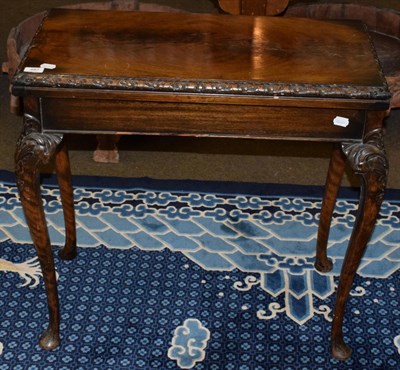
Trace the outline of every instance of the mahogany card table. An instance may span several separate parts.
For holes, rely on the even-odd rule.
[[[76,233],[68,153],[62,137],[66,134],[103,134],[176,135],[281,140],[283,151],[287,140],[334,143],[334,148],[329,167],[319,225],[315,267],[322,272],[330,271],[332,265],[327,256],[327,243],[332,213],[346,161],[362,179],[359,210],[339,279],[331,336],[332,356],[346,360],[352,352],[343,340],[342,327],[346,304],[356,271],[374,226],[384,194],[388,167],[382,139],[382,124],[390,97],[365,25],[357,22],[340,22],[290,18],[195,14],[68,10],[53,9],[48,12],[32,42],[12,82],[12,92],[23,99],[24,119],[23,131],[17,143],[15,158],[17,183],[25,215],[42,268],[49,309],[49,325],[40,338],[40,345],[47,350],[60,345],[58,292],[51,245],[41,198],[39,178],[41,166],[54,159],[66,224],[66,243],[59,255],[66,260],[76,256]]]

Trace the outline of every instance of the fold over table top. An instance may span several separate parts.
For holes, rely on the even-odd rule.
[[[365,26],[357,22],[340,22],[295,18],[260,17],[196,14],[76,10],[52,9],[44,20],[13,80],[13,94],[24,95],[33,90],[55,88],[96,89],[207,94],[240,95],[388,100],[389,94]],[[43,63],[55,64],[55,69],[45,69],[43,73],[24,72],[25,67],[38,67]]]

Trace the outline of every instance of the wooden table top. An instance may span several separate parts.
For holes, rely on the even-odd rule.
[[[200,14],[76,10],[52,9],[45,19],[13,81],[14,93],[20,96],[33,88],[48,87],[83,88],[103,88],[123,90],[166,91],[204,93],[328,97],[372,99],[386,100],[389,95],[365,27],[359,22],[338,22],[296,18],[259,17]],[[24,67],[38,67],[43,63],[56,64],[56,69],[47,69],[41,74],[24,72]]]

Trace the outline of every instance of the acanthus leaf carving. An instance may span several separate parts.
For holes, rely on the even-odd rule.
[[[249,95],[264,96],[310,97],[329,98],[347,98],[388,100],[390,96],[386,84],[379,86],[359,86],[353,85],[294,83],[286,82],[251,81],[221,80],[205,80],[162,78],[147,78],[93,76],[53,74],[37,75],[25,73],[17,73],[12,83],[14,87],[35,87],[97,89],[124,90],[135,91],[189,93]]]
[[[388,163],[383,142],[383,133],[382,129],[375,129],[365,136],[364,143],[342,143],[342,149],[348,159],[351,166],[355,172],[355,173],[360,175],[368,182],[372,177],[374,181],[372,181],[374,185],[372,189],[373,195],[376,201],[380,204],[382,202],[386,185],[388,173]]]
[[[17,177],[17,184],[20,190],[24,185],[24,179],[26,172],[37,173],[42,165],[46,164],[49,162],[63,138],[63,134],[47,134],[40,132],[40,121],[35,117],[26,113],[24,116],[24,128],[17,142],[15,156],[15,169]]]

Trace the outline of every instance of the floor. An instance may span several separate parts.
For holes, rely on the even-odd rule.
[[[331,144],[297,142],[183,138],[163,137],[144,137],[134,136],[124,137],[121,142],[120,164],[100,164],[92,162],[92,153],[96,144],[95,137],[75,137],[68,137],[73,175],[98,175],[124,177],[149,177],[157,179],[184,179],[251,182],[260,183],[292,183],[310,185],[324,185]],[[9,30],[27,17],[50,7],[85,2],[76,0],[21,0],[14,2],[0,0],[1,7],[0,24],[0,61],[6,61],[6,41]],[[0,148],[0,169],[13,171],[13,155],[15,143],[22,125],[21,118],[11,114],[8,109],[8,76],[4,74],[0,76],[0,123],[1,127]],[[386,136],[385,141],[391,169],[388,184],[389,188],[400,189],[400,158],[399,154],[400,130],[399,124],[400,112],[395,110],[386,121]],[[152,0],[153,3],[173,6],[199,12],[216,12],[214,4],[211,0]],[[359,180],[347,173],[342,185],[357,185]]]

